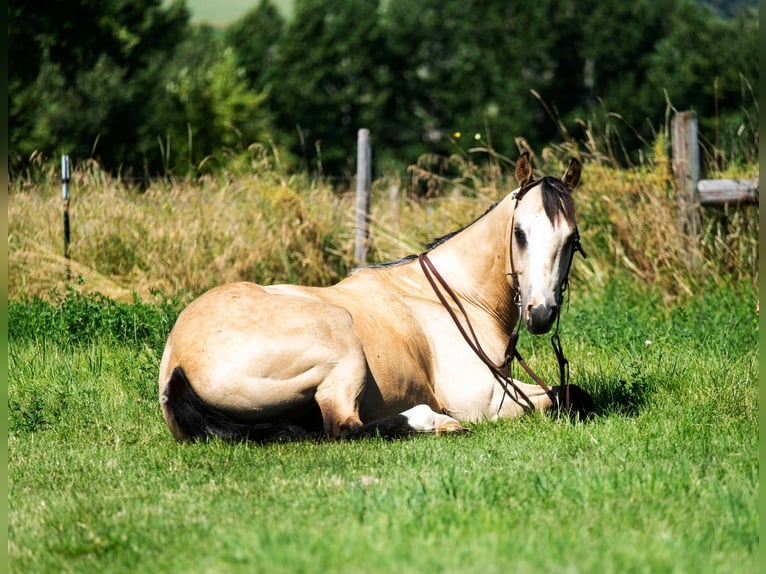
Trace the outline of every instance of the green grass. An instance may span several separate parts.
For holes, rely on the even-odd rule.
[[[573,423],[539,415],[473,426],[468,436],[422,436],[410,440],[273,444],[176,444],[165,427],[156,401],[156,375],[163,339],[180,304],[171,302],[119,304],[71,293],[54,303],[11,302],[9,312],[9,551],[11,572],[652,572],[755,572],[758,546],[758,333],[754,294],[718,288],[668,310],[655,292],[636,289],[623,279],[597,297],[572,297],[571,310],[562,317],[562,341],[572,364],[572,381],[593,392],[600,414],[590,423]],[[555,361],[544,337],[521,336],[522,351],[533,367],[549,378],[555,377]]]

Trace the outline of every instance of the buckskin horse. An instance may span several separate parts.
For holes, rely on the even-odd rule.
[[[534,409],[566,408],[583,416],[593,409],[588,393],[565,380],[563,354],[558,351],[562,383],[551,388],[532,374],[538,384],[524,383],[509,376],[521,322],[531,334],[544,334],[557,324],[574,252],[580,249],[572,191],[580,180],[581,164],[573,158],[562,177],[533,178],[528,154],[522,154],[515,167],[519,186],[471,224],[434,242],[423,254],[357,270],[333,286],[321,287],[236,282],[215,287],[194,300],[181,312],[169,336],[160,364],[159,391],[162,413],[176,440],[195,440],[218,436],[225,439],[264,441],[316,434],[336,438],[372,435],[399,436],[414,432],[447,432],[464,430],[460,423],[512,417]]]

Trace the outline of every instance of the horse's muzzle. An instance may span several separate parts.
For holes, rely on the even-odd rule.
[[[540,305],[533,307],[529,305],[526,310],[525,319],[525,324],[528,331],[533,334],[543,334],[548,332],[553,325],[557,317],[559,309],[557,305]]]

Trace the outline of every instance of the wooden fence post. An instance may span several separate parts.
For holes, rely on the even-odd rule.
[[[391,217],[394,225],[398,226],[399,222],[400,206],[400,192],[398,184],[392,183],[389,188],[388,192],[389,198],[389,208],[391,212]]]
[[[679,226],[693,241],[699,236],[701,228],[699,195],[697,189],[700,171],[696,113],[692,111],[674,113],[671,123],[672,139],[672,167],[676,184],[676,199],[678,207]]]
[[[357,167],[356,198],[355,223],[355,243],[354,256],[356,264],[363,265],[367,263],[367,254],[369,243],[369,234],[371,179],[372,170],[371,165],[371,147],[369,137],[369,130],[362,128],[358,132]]]

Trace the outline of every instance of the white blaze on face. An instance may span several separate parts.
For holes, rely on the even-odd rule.
[[[518,273],[522,300],[522,315],[529,331],[538,334],[546,332],[550,329],[557,315],[561,297],[561,286],[566,271],[571,248],[568,243],[574,231],[563,216],[555,217],[555,223],[551,222],[543,209],[538,193],[533,197],[526,197],[519,206],[516,214],[513,244],[515,266]]]
[[[562,254],[569,231],[562,234],[559,228],[562,224],[567,227],[560,217],[555,227],[551,225],[545,213],[539,213],[534,217],[533,228],[528,235],[527,258],[525,269],[527,269],[527,306],[552,305],[557,304],[556,296],[565,272],[562,265]]]

